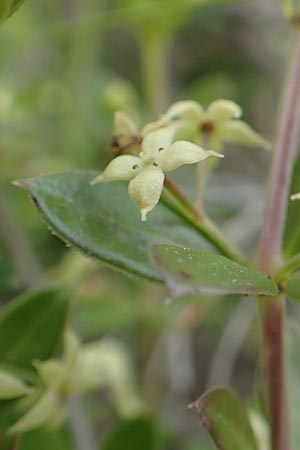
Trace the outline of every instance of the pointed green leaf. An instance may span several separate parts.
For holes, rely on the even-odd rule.
[[[162,204],[158,205],[152,213],[146,223],[141,222],[139,212],[128,196],[127,184],[122,182],[106,183],[90,186],[90,182],[97,174],[93,172],[78,172],[52,175],[39,177],[19,182],[20,185],[27,189],[33,201],[55,233],[68,244],[73,245],[88,255],[92,256],[117,269],[139,275],[149,279],[159,281],[161,277],[148,259],[148,249],[153,245],[160,243],[190,245],[197,248],[207,247],[198,232],[189,226],[185,219],[179,217]]]
[[[0,363],[10,365],[22,369],[26,369],[33,372],[32,360],[51,358],[57,350],[62,338],[68,311],[68,297],[60,291],[55,289],[49,289],[42,291],[32,292],[21,296],[9,303],[6,307],[1,310],[0,317]]]
[[[297,271],[290,276],[287,281],[285,289],[286,289],[286,294],[290,301],[299,302],[300,300],[300,272],[298,271]]]
[[[202,424],[208,432],[216,446],[220,450],[257,450],[257,446],[255,438],[244,407],[239,398],[231,391],[225,388],[216,388],[206,392],[196,401],[190,407],[199,417]]]
[[[223,256],[176,246],[156,245],[152,250],[152,255],[153,259],[161,273],[169,289],[171,298],[174,298],[185,295],[212,295],[233,294],[256,295],[275,295],[278,291],[276,284],[274,281],[264,274],[255,270],[243,266]]]

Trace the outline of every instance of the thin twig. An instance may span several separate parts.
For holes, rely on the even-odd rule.
[[[41,284],[43,280],[43,276],[41,268],[36,256],[29,243],[22,229],[18,225],[17,221],[12,212],[3,192],[0,192],[0,233],[3,238],[3,242],[11,256],[20,274],[20,284],[26,287],[33,287]]]
[[[249,331],[250,326],[253,320],[255,309],[251,300],[248,299],[244,301],[240,301],[231,315],[229,320],[226,325],[213,357],[209,373],[207,379],[207,388],[220,384],[229,384],[231,379],[237,357],[245,339]]]
[[[98,448],[92,427],[87,419],[87,414],[81,397],[77,396],[72,396],[69,400],[69,409],[70,413],[69,422],[72,433],[75,443],[77,450],[97,450]]]

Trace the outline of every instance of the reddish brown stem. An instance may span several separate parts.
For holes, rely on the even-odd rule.
[[[288,414],[286,400],[286,392],[284,368],[284,344],[283,339],[284,319],[284,298],[271,300],[263,310],[262,320],[263,320],[266,374],[268,382],[267,389],[267,394],[269,406],[271,423],[271,441],[273,450],[289,450],[290,446],[289,439],[288,424]]]
[[[274,273],[281,261],[281,250],[284,227],[287,208],[289,198],[288,197],[292,170],[300,129],[300,25],[295,25],[293,50],[291,54],[290,65],[286,81],[286,86],[282,100],[277,138],[276,140],[269,182],[269,188],[264,220],[258,256],[258,263],[261,268],[269,273]]]
[[[259,267],[265,272],[273,275],[281,262],[282,254],[282,244],[288,201],[290,182],[300,128],[300,24],[295,25],[293,50],[290,59],[290,65],[280,111],[278,132],[274,152],[269,183],[269,189],[267,201],[265,218],[261,236],[257,262]],[[272,450],[290,450],[289,435],[289,429],[286,392],[286,384],[284,364],[284,298],[280,295],[276,298],[258,300],[262,316],[265,364],[271,431]]]

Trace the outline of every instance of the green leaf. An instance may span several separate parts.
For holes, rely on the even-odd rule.
[[[287,391],[289,410],[289,418],[291,426],[291,448],[296,449],[300,449],[300,438],[299,415],[300,393],[300,354],[299,350],[300,344],[300,329],[298,324],[292,321],[287,323],[285,331],[286,361]]]
[[[30,371],[34,371],[31,361],[39,359],[41,360],[51,358],[58,349],[61,342],[68,311],[68,298],[66,294],[56,289],[46,290],[28,293],[17,298],[9,303],[6,307],[2,309],[0,316],[0,364],[5,364]]]
[[[70,450],[72,449],[63,433],[59,431],[48,431],[40,429],[23,434],[20,440],[20,445],[18,450]]]
[[[284,255],[287,259],[291,257],[300,252],[300,203],[299,199],[294,201],[289,201],[288,206],[288,210],[285,228],[284,237]],[[298,158],[295,163],[291,185],[290,194],[294,194],[300,192],[300,158]]]
[[[300,300],[300,272],[298,271],[297,271],[290,276],[287,281],[285,289],[286,289],[286,294],[290,301],[299,302]]]
[[[155,450],[157,439],[155,427],[150,417],[142,416],[132,419],[124,419],[118,423],[116,427],[115,426],[105,438],[100,450],[122,450],[126,449],[135,450]]]
[[[223,256],[176,246],[157,245],[152,250],[152,256],[168,287],[171,298],[174,298],[185,295],[212,295],[233,294],[256,295],[275,295],[278,291],[276,284],[274,281],[264,274],[255,270],[243,266]]]
[[[88,255],[95,257],[112,267],[157,281],[162,279],[149,260],[147,251],[151,246],[160,243],[189,245],[199,248],[205,247],[204,241],[196,230],[190,227],[185,219],[179,217],[161,203],[151,214],[146,223],[141,222],[139,212],[129,198],[126,183],[118,182],[90,186],[89,182],[97,175],[93,172],[76,172],[44,176],[17,182],[22,186],[27,189],[33,201],[55,233],[68,244],[73,245]]]
[[[25,0],[0,0],[0,23],[2,22],[6,19],[19,8],[19,7],[23,2]]]
[[[9,428],[21,418],[32,405],[32,401],[25,397],[22,399],[6,401],[0,401],[0,446],[1,450],[3,446],[2,440],[5,441],[7,436],[6,432]]]
[[[190,407],[199,417],[202,424],[210,435],[217,448],[221,450],[257,450],[257,446],[255,438],[244,407],[239,398],[231,391],[225,388],[215,388],[206,392],[196,401]]]

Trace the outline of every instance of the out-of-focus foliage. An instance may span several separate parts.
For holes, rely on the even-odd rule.
[[[0,23],[10,16],[23,2],[25,0],[0,0]]]

